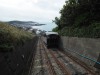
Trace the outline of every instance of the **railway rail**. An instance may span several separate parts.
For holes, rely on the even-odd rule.
[[[82,63],[81,63],[69,54],[65,52],[61,51],[57,49],[47,49],[45,44],[43,42],[41,36],[38,41],[38,43],[36,53],[34,58],[33,67],[31,70],[31,73],[28,75],[96,75],[91,69],[87,67]]]
[[[92,75],[96,75],[95,71],[91,68],[89,67],[87,67],[89,66],[85,64],[85,63],[74,57],[70,54],[64,51],[62,51],[63,54],[73,60],[73,62],[74,62],[78,64],[86,70],[88,70],[86,71]]]
[[[46,48],[44,44],[45,49],[48,50],[48,53],[49,51],[52,56],[52,59],[53,57],[55,61],[64,75],[71,75],[71,73],[69,71],[62,62],[60,62],[57,58],[53,53],[53,52],[47,49]],[[54,75],[55,75],[55,74],[54,73]]]

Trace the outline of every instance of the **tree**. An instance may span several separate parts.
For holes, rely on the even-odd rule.
[[[52,21],[58,26],[58,29],[61,29],[60,23],[60,19],[57,17],[54,18],[56,19]]]
[[[64,32],[69,30],[63,30],[65,29],[69,29],[74,31],[72,32],[76,31],[76,32],[80,31],[84,31],[84,35],[85,34],[85,30],[83,30],[88,28],[92,29],[94,28],[91,28],[91,26],[94,22],[95,25],[95,22],[100,22],[100,0],[68,0],[68,1],[67,0],[65,1],[65,5],[63,5],[62,9],[60,11],[61,16],[59,18],[57,17],[56,16],[54,21],[56,25],[57,23],[58,27],[58,31],[64,31]],[[79,34],[81,35],[82,34],[83,36],[83,33]],[[92,30],[89,31],[93,32]],[[66,32],[65,34],[67,34]]]

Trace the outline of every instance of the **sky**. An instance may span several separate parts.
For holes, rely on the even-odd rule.
[[[9,21],[13,20],[28,21],[34,21],[39,23],[48,24],[52,23],[52,19],[53,21],[56,16],[58,17],[60,16],[59,12],[61,8],[62,8],[65,3],[65,0],[0,0],[0,21]]]

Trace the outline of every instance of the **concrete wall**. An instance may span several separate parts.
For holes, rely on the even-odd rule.
[[[35,49],[38,38],[36,37],[34,37],[33,40],[29,40],[23,44],[19,45],[17,45],[13,51],[9,52],[0,52],[0,75],[29,75],[27,74],[30,67],[30,66],[32,59],[33,56],[35,52]]]
[[[100,38],[98,39],[85,38],[71,37],[63,37],[65,36],[61,37],[62,42],[64,50],[70,53],[76,57],[83,61],[87,64],[92,67],[94,67],[95,62],[94,62],[90,60],[88,60],[92,58],[92,60],[97,60],[100,52]],[[88,59],[79,55],[78,54],[84,55],[85,56],[90,58]]]

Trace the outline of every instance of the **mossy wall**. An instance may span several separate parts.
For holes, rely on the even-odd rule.
[[[24,43],[19,45],[17,44],[15,45],[14,50],[5,52],[3,51],[4,52],[0,52],[0,75],[28,75],[28,73],[30,66],[32,60],[34,56],[36,45],[38,38],[36,36],[31,40],[25,41]]]

